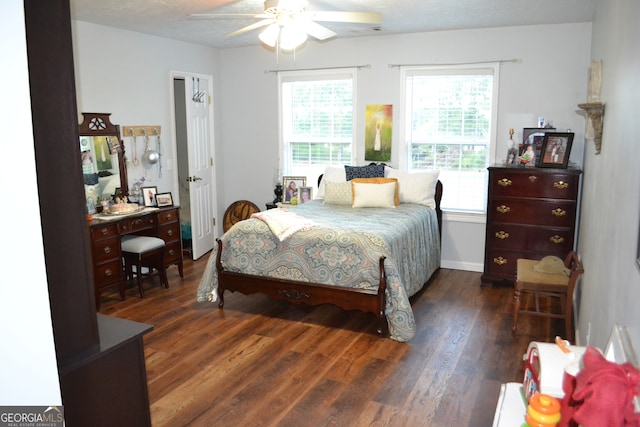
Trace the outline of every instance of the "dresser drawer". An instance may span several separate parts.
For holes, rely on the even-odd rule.
[[[487,237],[486,244],[489,248],[534,251],[567,253],[573,248],[573,240],[574,236],[573,229],[569,228],[559,228],[528,226],[512,224],[491,223],[487,225]]]
[[[576,208],[576,203],[573,201],[557,200],[537,200],[498,198],[493,198],[488,205],[487,218],[488,223],[500,222],[501,223],[516,223],[523,224],[540,225],[552,227],[573,227],[575,222]]]
[[[179,219],[178,209],[169,209],[171,210],[166,210],[159,212],[157,216],[159,224],[176,223],[180,220]]]
[[[143,215],[145,216],[136,217],[120,221],[119,225],[121,234],[125,234],[145,230],[154,229],[156,226],[156,219],[155,215]]]
[[[123,279],[122,263],[120,259],[118,259],[102,264],[98,264],[94,266],[95,282],[96,287],[101,287],[103,285],[118,281]]]
[[[161,224],[158,228],[157,236],[163,239],[167,243],[174,241],[180,240],[181,236],[181,232],[180,227],[178,222],[171,223],[162,225]]]
[[[486,275],[503,277],[509,280],[515,280],[516,274],[517,259],[521,258],[532,259],[541,259],[548,255],[555,255],[564,259],[567,253],[550,253],[546,252],[499,249],[491,249],[491,248],[486,251],[485,270]]]
[[[93,254],[95,263],[100,263],[112,259],[119,259],[121,256],[121,250],[119,240],[115,235],[114,237],[94,242],[93,249]]]
[[[538,173],[534,171],[530,173],[505,170],[497,171],[492,174],[492,180],[490,184],[493,197],[508,196],[540,198],[567,199],[571,200],[575,199],[578,190],[579,180],[579,175],[574,175],[563,173]]]
[[[166,265],[172,264],[182,260],[182,242],[179,240],[172,243],[166,244],[165,250],[164,261]]]
[[[117,222],[112,224],[101,224],[97,226],[92,226],[91,230],[92,240],[96,241],[104,239],[112,238],[118,234]]]

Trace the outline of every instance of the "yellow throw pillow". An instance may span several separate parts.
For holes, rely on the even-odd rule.
[[[400,202],[398,184],[398,180],[395,178],[386,178],[379,177],[375,178],[355,178],[350,181],[352,183],[376,184],[395,183],[394,202],[395,206],[399,206]]]

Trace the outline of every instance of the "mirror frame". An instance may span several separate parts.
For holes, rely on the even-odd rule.
[[[117,154],[120,179],[120,188],[123,195],[129,195],[127,170],[125,160],[125,148],[121,138],[119,125],[112,124],[109,117],[112,113],[88,113],[82,112],[83,120],[79,127],[79,136],[112,136],[117,138],[120,143],[116,149]]]

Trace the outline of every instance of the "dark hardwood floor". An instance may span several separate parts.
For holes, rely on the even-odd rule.
[[[196,289],[209,255],[196,261],[185,259],[184,279],[180,278],[176,267],[168,268],[170,289],[161,288],[158,278],[145,282],[145,299],[140,299],[133,284],[127,291],[127,301],[121,302],[117,292],[103,295],[100,313],[151,324],[155,329],[144,338],[152,421],[154,426],[399,426],[491,426],[501,382],[521,381],[523,356],[530,341],[550,341],[563,330],[562,323],[554,320],[521,316],[517,338],[511,335],[511,289],[479,286],[480,273],[442,269],[435,274],[427,287],[412,299],[418,333],[409,344],[375,336],[375,317],[357,312],[344,312],[332,306],[306,307],[277,302],[260,295],[225,294],[225,310],[218,310],[217,304],[196,302]]]

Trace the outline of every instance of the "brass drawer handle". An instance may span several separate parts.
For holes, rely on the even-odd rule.
[[[558,208],[552,211],[552,215],[559,217],[565,216],[567,213],[568,212],[562,209]]]
[[[501,205],[496,208],[497,212],[502,213],[506,213],[510,212],[510,207],[504,206],[506,205]]]
[[[568,188],[568,183],[567,183],[563,181],[556,181],[555,183],[554,181],[553,187],[557,189],[564,189]]]
[[[105,254],[109,254],[111,253],[111,249],[110,246],[106,246],[105,248],[104,246],[104,252]]]
[[[172,218],[172,213],[171,215],[170,213],[166,215],[166,219],[169,220],[173,219]]]
[[[133,221],[133,224],[137,225],[143,223],[143,220],[141,219],[137,219]]]
[[[169,249],[169,255],[172,256],[173,256],[175,252],[172,248],[170,251]]]
[[[507,263],[507,260],[501,257],[496,257],[498,258],[494,258],[493,262],[499,265],[503,265]]]
[[[105,277],[110,277],[113,273],[111,269],[106,269],[104,273]]]
[[[173,230],[168,230],[167,233],[168,236],[172,236],[173,234]]]
[[[564,238],[560,236],[556,235],[549,238],[550,241],[555,244],[560,244],[564,242]]]
[[[499,180],[498,181],[498,185],[503,186],[501,187],[506,187],[512,185],[512,181],[506,178],[504,178]]]
[[[100,232],[103,236],[108,234],[109,231],[108,228],[102,228],[100,231]]]
[[[538,178],[537,176],[532,175],[530,176],[529,177],[530,182],[535,183]]]
[[[501,231],[495,233],[495,237],[502,240],[509,238],[509,234],[501,230]]]

